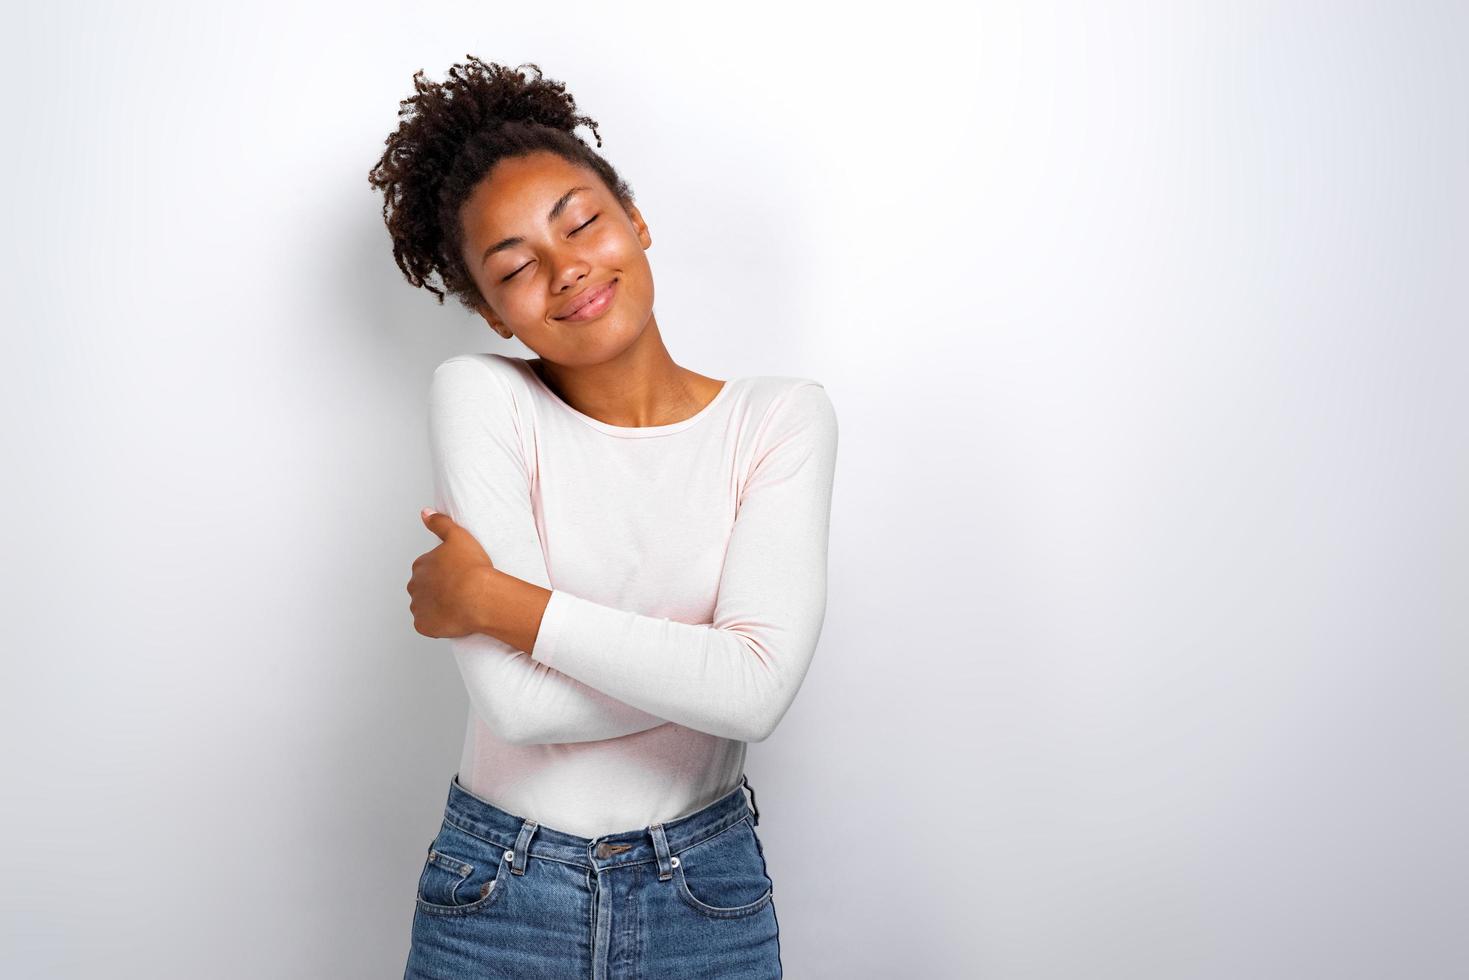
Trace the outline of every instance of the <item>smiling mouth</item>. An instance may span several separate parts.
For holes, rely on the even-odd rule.
[[[611,306],[619,279],[613,279],[595,291],[589,300],[572,313],[562,317],[553,318],[560,322],[583,322],[598,317]]]

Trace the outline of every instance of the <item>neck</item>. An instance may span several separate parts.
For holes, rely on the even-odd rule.
[[[571,407],[588,416],[614,426],[641,427],[669,424],[695,415],[717,395],[723,383],[677,365],[665,348],[655,320],[651,318],[637,341],[611,360],[592,365],[567,367],[537,358],[529,362],[549,388]]]

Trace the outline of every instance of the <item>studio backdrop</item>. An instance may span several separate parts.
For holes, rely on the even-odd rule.
[[[1453,3],[1158,3],[624,5],[50,3],[16,11],[0,45],[7,103],[4,364],[4,765],[2,975],[17,978],[398,978],[403,971],[418,882],[472,708],[448,642],[415,632],[406,590],[412,560],[438,544],[418,514],[434,502],[426,419],[433,368],[459,353],[534,354],[404,279],[367,178],[419,70],[435,81],[469,54],[504,64],[534,63],[573,92],[649,222],[659,328],[675,362],[710,378],[795,377],[821,381],[839,420],[824,625],[810,670],[781,724],[746,757],[779,917],[783,975],[798,980],[1279,980],[1462,976],[1469,972],[1469,604],[1469,294],[1464,287],[1469,235],[1469,14]]]

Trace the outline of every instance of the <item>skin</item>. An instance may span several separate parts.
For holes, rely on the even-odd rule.
[[[646,253],[653,239],[636,205],[619,201],[594,172],[545,151],[502,161],[479,183],[460,211],[465,263],[483,299],[477,310],[494,332],[507,339],[517,338],[540,357],[528,362],[550,389],[574,409],[608,424],[635,427],[669,424],[695,415],[714,398],[725,383],[676,365],[666,349],[653,312],[653,279]],[[476,539],[448,516],[425,508],[421,518],[442,544],[415,560],[408,589],[415,628],[421,635],[443,638],[483,632],[525,652],[532,650],[551,591],[497,570]],[[616,278],[613,305],[594,320],[580,322],[557,321],[574,296]],[[572,187],[582,187],[554,220],[546,220],[552,208]],[[514,235],[523,241],[484,257],[486,249]]]

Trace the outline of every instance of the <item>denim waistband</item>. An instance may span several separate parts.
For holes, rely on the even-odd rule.
[[[471,793],[459,782],[457,772],[450,783],[444,819],[458,828],[505,849],[518,852],[515,865],[523,868],[525,857],[541,857],[596,870],[648,862],[666,863],[666,858],[711,837],[750,815],[758,824],[758,810],[751,810],[754,792],[744,775],[734,789],[697,811],[674,820],[643,828],[587,838],[544,826],[524,816],[513,814]],[[663,860],[659,858],[658,836],[666,842]],[[744,790],[749,787],[752,801],[746,801]]]

